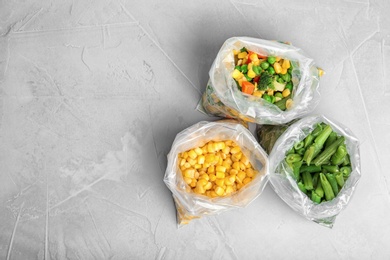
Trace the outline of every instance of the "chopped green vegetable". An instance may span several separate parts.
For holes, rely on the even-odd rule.
[[[302,157],[301,155],[297,154],[289,154],[288,156],[287,154],[286,160],[288,163],[292,163],[296,162],[301,161]]]
[[[336,151],[331,158],[331,161],[333,165],[338,165],[342,163],[344,159],[347,154],[347,150],[345,146],[342,143],[337,149]]]
[[[325,174],[325,175],[331,186],[334,194],[336,196],[338,193],[338,185],[336,179],[334,175],[330,173],[329,173]]]
[[[273,85],[273,76],[268,72],[264,71],[264,72],[260,74],[260,78],[258,82],[258,89],[261,90],[265,90],[271,86]]]
[[[339,145],[343,143],[345,139],[343,136],[342,136],[335,141],[321,153],[313,160],[313,163],[316,165],[320,165],[331,158],[331,157],[336,151]]]
[[[321,170],[321,166],[311,165],[303,165],[300,170],[301,174],[303,172],[311,172],[309,173],[320,172]]]
[[[311,175],[309,172],[303,172],[302,175],[303,182],[305,186],[305,189],[308,190],[312,190],[313,188],[312,176]]]
[[[323,189],[325,196],[326,200],[328,201],[332,200],[335,196],[331,185],[326,177],[323,173],[320,173],[320,177],[321,185]]]

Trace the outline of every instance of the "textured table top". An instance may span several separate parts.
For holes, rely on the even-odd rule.
[[[388,259],[390,255],[390,159],[390,72],[390,2],[384,0],[298,1],[257,1],[253,0],[201,1],[46,1],[29,0],[21,1],[0,1],[0,259]],[[177,228],[175,206],[170,192],[162,181],[167,163],[166,156],[177,133],[199,121],[213,119],[194,110],[208,81],[208,71],[223,41],[233,36],[248,36],[272,40],[289,41],[306,52],[326,73],[321,82],[321,102],[313,113],[323,114],[348,126],[360,141],[362,178],[348,206],[338,217],[332,230],[304,219],[281,200],[269,185],[258,198],[247,207],[199,219],[182,228]]]

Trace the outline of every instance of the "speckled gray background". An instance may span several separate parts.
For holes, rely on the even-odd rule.
[[[390,159],[390,18],[390,2],[385,0],[279,1],[232,0],[228,1],[137,1],[10,0],[0,2],[0,259],[390,259],[390,182],[389,177]],[[199,121],[212,119],[194,110],[208,79],[208,71],[222,43],[231,36],[247,36],[288,41],[303,49],[326,73],[321,82],[321,102],[314,113],[321,113],[348,126],[361,141],[362,177],[356,192],[347,209],[340,214],[332,230],[308,221],[294,212],[267,186],[262,195],[247,207],[194,221],[188,226],[177,229],[176,214],[171,194],[162,181],[166,165],[166,157],[176,133]]]

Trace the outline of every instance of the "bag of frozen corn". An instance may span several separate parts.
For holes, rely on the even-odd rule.
[[[267,181],[268,163],[267,155],[247,128],[233,120],[212,122],[202,121],[178,133],[172,145],[171,150],[168,155],[168,162],[164,180],[173,195],[177,210],[177,220],[179,226],[187,224],[194,218],[199,218],[204,215],[218,214],[233,208],[244,207],[254,200],[262,191]]]
[[[281,124],[306,115],[314,109],[320,100],[318,89],[319,85],[319,78],[324,72],[316,67],[313,60],[305,55],[302,50],[289,44],[278,42],[246,37],[234,37],[229,39],[223,44],[214,61],[209,72],[210,79],[197,109],[210,115],[242,119],[246,121],[261,124]]]

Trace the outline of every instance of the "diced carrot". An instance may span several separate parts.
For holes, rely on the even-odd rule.
[[[242,82],[242,92],[248,94],[252,95],[254,91],[255,87],[253,84],[247,81],[243,81],[245,82]]]

